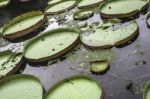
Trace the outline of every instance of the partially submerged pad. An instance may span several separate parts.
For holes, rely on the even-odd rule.
[[[78,8],[83,9],[81,8],[86,8],[98,6],[105,0],[80,0],[80,2],[78,4]]]
[[[21,75],[16,75],[8,77],[9,78],[5,78],[1,80],[0,81],[0,99],[42,99],[43,93],[43,88],[40,81],[35,77],[30,75],[26,75],[20,74]]]
[[[21,67],[22,59],[22,54],[20,53],[16,53],[9,51],[3,51],[5,52],[0,52],[0,78],[10,75],[14,73]]]
[[[74,77],[68,78],[58,83],[51,88],[45,96],[44,99],[103,99],[103,92],[102,87],[98,85],[95,81],[89,78],[80,76],[76,76],[78,77]]]
[[[1,7],[5,6],[9,4],[10,0],[0,0],[0,7]]]
[[[94,12],[91,10],[82,10],[77,12],[76,12],[73,17],[74,17],[75,20],[85,20],[93,16]]]
[[[148,6],[148,2],[145,0],[113,0],[109,1],[103,4],[100,8],[100,12],[102,17],[109,18],[115,18],[113,17],[118,18],[127,18],[133,16],[137,14],[141,11],[147,8]]]
[[[48,60],[56,58],[62,55],[67,52],[77,43],[79,38],[79,34],[78,31],[74,30],[75,29],[63,28],[59,28],[61,29],[56,29],[43,34],[44,35],[41,35],[35,39],[31,40],[27,45],[25,48],[24,56],[30,61],[36,62]]]
[[[73,6],[74,8],[77,2],[76,0],[65,0],[63,1],[51,6],[51,5],[46,8],[45,12],[48,14],[58,14],[59,13],[64,12],[73,8]]]
[[[148,81],[144,87],[143,95],[143,99],[150,99],[150,81]]]
[[[45,14],[42,13],[44,12],[38,11],[33,11],[26,13],[16,17],[16,18],[13,19],[6,23],[3,27],[3,29],[2,34],[4,38],[9,39],[14,39],[28,34],[34,31],[39,28],[43,25],[47,18],[46,18]]]
[[[109,47],[122,45],[127,43],[138,35],[138,26],[136,22],[134,21],[131,22],[126,25],[120,26],[118,26],[120,27],[115,29],[113,25],[109,27],[106,27],[104,22],[104,24],[103,24],[98,28],[96,28],[94,32],[89,34],[84,34],[84,32],[81,36],[81,40],[84,45],[91,48],[107,48]]]

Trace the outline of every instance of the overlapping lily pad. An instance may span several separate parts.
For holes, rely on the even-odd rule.
[[[136,22],[134,21],[131,22],[125,25],[121,24],[123,25],[117,26],[120,28],[116,28],[114,26],[116,25],[108,26],[107,25],[108,23],[100,25],[99,27],[95,29],[93,33],[87,34],[83,33],[81,36],[81,40],[84,45],[91,48],[106,48],[114,46],[118,46],[123,45],[129,42],[129,41],[134,39],[138,34],[138,26]]]
[[[16,75],[5,78],[1,80],[0,81],[0,99],[42,99],[43,93],[43,88],[41,82],[36,77],[29,75],[19,74],[21,75]]]
[[[89,18],[93,16],[94,12],[91,10],[83,10],[76,12],[74,15],[74,19],[77,20],[84,20]]]
[[[10,0],[0,0],[0,7],[2,7],[8,5],[10,2]]]
[[[146,9],[148,6],[148,2],[145,0],[111,0],[107,2],[100,7],[100,12],[102,17],[107,18],[115,18],[113,17],[118,18],[126,18],[131,17]]]
[[[47,19],[45,14],[42,13],[44,12],[38,11],[33,11],[26,13],[16,17],[16,18],[13,19],[6,23],[3,27],[2,34],[4,38],[9,39],[15,39],[21,37],[30,33],[41,27],[45,22]]]
[[[85,8],[89,8],[98,6],[105,0],[80,0],[80,2],[78,4],[78,8],[82,9]]]
[[[59,82],[52,87],[45,96],[44,99],[103,99],[103,90],[101,86],[97,84],[97,82],[87,77],[79,76],[74,76],[76,77],[71,77]]]
[[[20,68],[23,61],[22,56],[22,54],[20,53],[16,53],[9,51],[3,51],[5,52],[0,52],[0,78],[10,75],[14,73]]]
[[[70,50],[71,49],[72,49],[74,45],[78,42],[79,36],[79,35],[78,31],[77,31],[73,29],[65,28],[59,28],[61,29],[56,29],[43,34],[44,35],[41,35],[35,39],[31,40],[27,45],[25,48],[24,56],[30,61],[35,62],[43,61],[48,60],[49,60],[59,57]]]
[[[63,1],[58,3],[54,5],[50,5],[46,8],[45,12],[48,14],[56,14],[64,12],[71,9],[76,6],[77,0],[65,0]]]

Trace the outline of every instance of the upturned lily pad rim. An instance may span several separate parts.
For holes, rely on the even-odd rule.
[[[98,99],[103,99],[104,97],[104,89],[101,84],[97,83],[99,82],[87,76],[83,75],[75,75],[73,76],[67,77],[64,79],[57,82],[53,85],[52,84],[52,88],[51,86],[50,88],[46,93],[44,96],[44,99],[48,96],[49,93],[50,95],[51,91],[52,91],[58,86],[64,83],[66,82],[64,81],[66,81],[79,78],[87,79],[91,81],[94,81],[97,85],[99,88],[100,90],[101,88],[102,94],[101,92],[101,97]]]
[[[8,39],[14,39],[25,35],[30,33],[38,28],[43,24],[46,22],[47,18],[46,14],[41,11],[29,11],[31,12],[24,13],[19,16],[16,17],[4,24],[2,31],[2,33],[1,33],[3,37],[3,38]],[[5,30],[18,22],[31,17],[36,16],[37,15],[43,15],[44,16],[42,20],[39,20],[39,22],[28,28],[24,29],[20,31],[16,31],[16,32],[9,34],[5,34]]]
[[[53,15],[65,12],[65,10],[70,10],[76,6],[78,4],[79,0],[63,0],[61,1],[56,3],[48,6],[47,8],[46,6],[45,13],[48,15]],[[56,12],[47,12],[48,9],[57,5],[58,4],[66,2],[68,2],[69,1],[75,1],[75,3],[71,6],[66,9],[61,10]]]
[[[80,32],[76,29],[70,28],[58,28],[56,29],[50,30],[44,33],[43,33],[40,35],[34,38],[25,44],[24,51],[24,53],[23,54],[26,59],[30,62],[42,62],[53,59],[57,58],[62,55],[66,53],[66,51],[67,53],[69,49],[70,50],[79,42],[80,34],[79,36]],[[28,48],[28,45],[29,47],[31,43],[31,46],[33,42],[37,42],[35,41],[39,39],[42,37],[49,35],[53,35],[55,33],[60,33],[62,31],[67,31],[77,33],[78,35],[77,39],[68,47],[60,52],[57,53],[51,56],[46,57],[37,59],[31,59],[25,56],[26,49]]]
[[[17,66],[13,66],[15,67],[11,70],[5,75],[3,75],[5,76],[0,78],[0,79],[3,78],[4,78],[13,74],[19,70],[20,67],[21,69],[22,64],[24,61],[23,53],[17,53],[11,51],[11,50],[8,50],[0,52],[0,55],[9,54],[9,53],[12,54],[18,55],[22,54],[22,56],[20,60],[17,64],[14,64]]]
[[[99,2],[88,5],[82,6],[78,6],[79,9],[83,9],[92,8],[94,8],[99,6],[103,3],[107,1],[103,0],[101,1],[99,1]],[[83,1],[81,0],[78,2]]]
[[[73,18],[76,20],[82,20],[80,21],[85,20],[93,16],[94,15],[94,11],[90,9],[82,9],[84,10],[80,10],[75,13],[74,12]],[[80,18],[75,18],[76,15],[80,13],[85,12],[86,11],[91,11],[91,13],[88,17]]]
[[[148,3],[141,8],[142,9],[136,10],[135,10],[132,12],[124,14],[106,14],[101,12],[101,8],[105,6],[105,4],[109,4],[107,3],[112,2],[118,1],[120,0],[115,0],[111,1],[112,0],[104,2],[101,6],[99,6],[100,11],[99,9],[100,15],[101,17],[106,18],[117,18],[122,19],[131,17],[136,15],[143,11],[149,7],[149,3],[146,1],[144,2],[146,2]],[[144,1],[144,0],[143,0],[143,1]]]
[[[146,99],[146,95],[148,90],[150,90],[150,81],[149,81],[145,84],[143,92],[143,99]]]

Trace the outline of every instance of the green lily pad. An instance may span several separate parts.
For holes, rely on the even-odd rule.
[[[0,7],[2,7],[8,5],[10,2],[10,0],[0,0]]]
[[[144,87],[143,95],[143,99],[150,99],[150,81],[148,81]]]
[[[84,45],[91,48],[106,48],[114,46],[119,46],[127,43],[138,35],[138,26],[136,22],[134,21],[133,21],[128,24],[124,26],[122,23],[122,26],[118,26],[121,28],[117,28],[115,29],[113,25],[109,27],[108,28],[107,24],[103,24],[98,28],[95,29],[93,33],[88,34],[84,34],[84,32],[81,36],[81,40]]]
[[[76,77],[71,77],[66,79],[59,82],[50,89],[45,96],[44,99],[103,99],[103,91],[102,87],[97,84],[97,82],[89,78],[81,76],[74,76]]]
[[[80,0],[80,2],[78,4],[78,8],[82,9],[87,8],[95,7],[100,5],[104,0]]]
[[[2,34],[4,38],[9,39],[14,39],[28,34],[34,31],[39,28],[43,25],[47,18],[46,17],[43,13],[44,12],[38,11],[32,11],[27,13],[26,13],[16,17],[16,18],[13,19],[6,23],[3,27],[3,29]]]
[[[10,75],[14,73],[21,67],[22,59],[22,54],[20,53],[14,53],[10,51],[3,51],[5,52],[0,52],[0,78]]]
[[[41,82],[36,77],[29,75],[19,74],[21,75],[16,75],[5,78],[1,80],[0,81],[0,99],[42,99],[43,93],[43,88]]]
[[[24,56],[30,61],[37,62],[41,61],[50,60],[58,57],[69,51],[78,41],[79,35],[78,31],[72,29],[66,28],[59,28],[61,29],[56,29],[43,34],[44,35],[41,35],[35,39],[31,40],[31,42],[29,42],[25,48]]]
[[[45,12],[48,14],[56,14],[64,12],[71,9],[76,6],[77,1],[75,0],[66,0],[64,1],[63,1],[51,6],[51,5],[46,8]]]
[[[52,5],[57,3],[63,0],[49,0],[48,3],[48,5]]]
[[[100,7],[100,12],[102,17],[109,18],[127,18],[133,16],[137,14],[141,11],[142,11],[148,7],[148,2],[143,0],[112,0],[108,2],[107,2]]]
[[[73,17],[74,17],[75,20],[85,20],[93,16],[94,12],[91,10],[82,10],[77,12],[76,12]]]
[[[106,61],[93,61],[91,62],[90,63],[90,68],[91,72],[98,74],[100,74],[104,73],[108,70],[109,66],[109,63]]]

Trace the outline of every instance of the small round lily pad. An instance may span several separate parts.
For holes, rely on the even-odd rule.
[[[59,57],[70,50],[71,49],[78,43],[79,39],[79,35],[78,31],[74,30],[75,29],[65,28],[58,28],[60,29],[56,29],[49,31],[45,33],[44,33],[36,38],[32,40],[26,45],[24,55],[25,57],[28,61],[37,62],[49,60]]]
[[[94,12],[91,10],[82,10],[77,12],[76,12],[73,17],[74,17],[75,20],[85,20],[93,16]]]
[[[0,99],[44,99],[42,98],[43,96],[43,87],[39,79],[31,75],[19,74],[20,75],[16,75],[10,76],[1,80],[0,81]]]
[[[75,0],[67,0],[63,1],[53,5],[49,5],[46,9],[46,11],[45,9],[46,14],[56,14],[64,12],[71,9],[76,6],[77,1]]]
[[[108,62],[104,60],[105,61],[100,60],[102,61],[94,61],[90,62],[90,69],[92,73],[99,74],[105,73],[109,68],[109,63]]]
[[[75,77],[66,78],[66,79],[61,81],[56,84],[51,88],[50,89],[46,94],[44,98],[45,99],[103,99],[103,97],[104,93],[102,87],[95,81],[87,77],[83,76],[73,76]]]
[[[129,23],[124,25],[125,24],[119,25],[116,29],[115,24],[110,24],[110,26],[106,26],[109,24],[107,23],[102,24],[104,23],[102,23],[98,28],[94,29],[94,31],[88,34],[84,33],[81,36],[81,40],[84,45],[90,48],[107,48],[115,46],[121,46],[128,43],[129,41],[134,39],[138,34],[138,24],[134,21],[130,22]]]
[[[104,1],[106,0],[80,0],[78,4],[78,8],[80,9],[84,9],[98,6]]]
[[[9,51],[3,51],[5,52],[0,52],[0,78],[10,75],[14,73],[20,68],[23,61],[23,57],[22,59],[23,55],[20,53],[16,53]]]
[[[39,11],[30,11],[32,12],[28,12],[16,17],[16,18],[13,19],[6,23],[3,27],[2,34],[4,38],[9,39],[15,39],[21,37],[30,33],[41,27],[46,21],[47,19],[46,15],[43,12]]]
[[[146,9],[148,6],[148,2],[145,0],[111,0],[109,1],[104,3],[100,8],[100,13],[102,17],[107,18],[126,18],[131,17]]]

